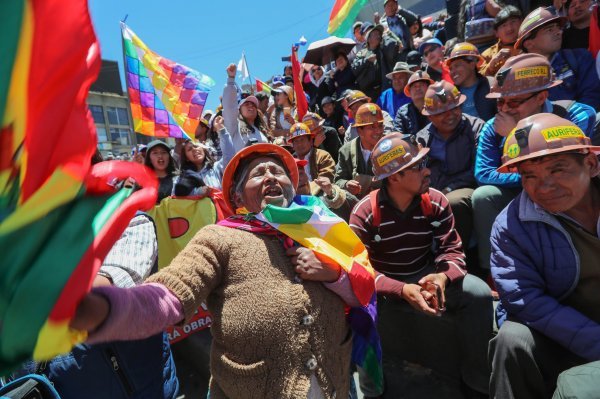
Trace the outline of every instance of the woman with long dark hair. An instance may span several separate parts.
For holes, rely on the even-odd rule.
[[[224,168],[235,153],[232,145],[230,133],[224,128],[223,118],[217,115],[212,122],[213,128],[218,138],[220,147],[223,151],[222,159],[216,160],[209,147],[200,142],[186,141],[180,151],[179,158],[181,161],[181,173],[175,180],[174,184],[173,195],[180,196],[184,196],[205,195],[209,188],[215,188],[221,191],[223,172]]]
[[[165,143],[159,140],[155,140],[148,144],[144,164],[153,170],[157,176],[159,181],[157,204],[163,199],[171,195],[173,188],[173,183],[174,177],[178,174],[173,157],[171,155],[169,146]]]

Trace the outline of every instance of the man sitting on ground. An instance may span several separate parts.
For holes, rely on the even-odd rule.
[[[492,231],[492,273],[501,301],[497,312],[501,326],[498,335],[491,341],[490,350],[492,368],[491,393],[496,398],[545,398],[552,394],[559,373],[571,367],[600,359],[600,270],[597,265],[600,254],[600,168],[598,157],[600,147],[594,147],[581,129],[571,122],[552,114],[541,113],[522,120],[506,139],[499,173],[520,173],[523,192],[506,207],[497,218]]]
[[[480,186],[473,193],[472,199],[474,218],[474,226],[478,244],[480,268],[489,269],[490,250],[489,239],[492,225],[499,212],[517,195],[521,188],[521,176],[515,173],[499,174],[497,170],[501,163],[501,155],[506,136],[514,129],[518,121],[541,112],[553,113],[571,121],[579,126],[589,138],[593,136],[596,119],[596,113],[590,106],[572,101],[548,101],[549,90],[562,82],[556,79],[547,58],[537,54],[523,54],[509,59],[496,75],[496,82],[488,96],[497,100],[498,110],[496,117],[488,121],[481,130],[478,143],[475,170],[475,177]]]
[[[494,76],[498,70],[502,67],[508,58],[520,54],[522,50],[515,49],[514,45],[518,37],[519,27],[522,21],[522,14],[519,9],[511,5],[501,9],[495,18],[494,25],[495,32],[498,42],[494,45],[484,51],[481,55],[484,59],[484,63],[480,67],[481,74],[488,76]]]
[[[381,139],[373,149],[371,160],[376,179],[382,182],[382,189],[374,191],[359,202],[350,217],[350,225],[368,249],[371,264],[377,272],[376,287],[378,294],[378,330],[381,337],[384,362],[397,363],[402,360],[402,349],[399,345],[398,335],[401,330],[419,328],[415,325],[407,325],[404,317],[410,309],[409,304],[422,317],[438,316],[445,319],[451,314],[456,317],[457,342],[448,342],[448,337],[429,330],[421,332],[431,343],[443,345],[459,345],[461,354],[460,373],[467,393],[487,393],[489,378],[487,355],[488,342],[492,334],[493,313],[491,291],[485,283],[465,271],[465,256],[461,248],[460,239],[454,227],[454,217],[447,199],[440,191],[429,188],[430,171],[426,166],[427,147],[422,149],[402,139],[402,134],[393,133]],[[381,391],[374,390],[367,376],[360,372],[361,387],[367,396],[383,395]],[[388,379],[396,377],[387,373],[384,366],[384,376]]]

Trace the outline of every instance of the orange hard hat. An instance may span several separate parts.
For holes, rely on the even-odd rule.
[[[243,160],[250,158],[256,158],[262,156],[270,156],[277,159],[283,164],[287,171],[292,182],[294,189],[297,189],[299,178],[296,162],[293,156],[284,148],[275,144],[265,143],[261,143],[245,147],[235,154],[233,158],[228,163],[223,173],[222,188],[223,196],[225,201],[234,213],[237,206],[232,202],[232,191],[234,188],[234,180],[238,168]]]
[[[381,108],[377,104],[371,103],[363,104],[359,107],[355,116],[355,121],[352,127],[357,127],[369,125],[377,123],[383,123],[384,119],[383,114]]]
[[[346,97],[347,105],[349,107],[360,101],[364,101],[369,102],[371,101],[371,98],[367,96],[362,91],[358,90],[353,90],[350,95]]]
[[[461,58],[466,58],[471,59],[477,62],[477,68],[479,68],[485,61],[483,57],[481,56],[479,51],[476,46],[468,42],[461,42],[463,43],[458,43],[453,47],[449,57],[445,60],[445,64],[449,67],[453,60]]]
[[[296,123],[290,127],[290,135],[287,141],[291,144],[291,143],[294,139],[299,137],[302,136],[308,136],[312,137],[313,136],[309,127],[304,123]]]
[[[422,70],[418,70],[413,73],[410,77],[404,89],[404,94],[408,97],[410,97],[410,87],[413,83],[421,81],[427,82],[429,86],[435,82],[430,78],[430,75],[426,72]]]

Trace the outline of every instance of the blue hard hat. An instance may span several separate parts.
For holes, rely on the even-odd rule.
[[[444,45],[443,44],[439,39],[435,38],[431,38],[422,43],[419,47],[419,53],[423,54],[424,48],[429,45],[436,45],[441,47]]]

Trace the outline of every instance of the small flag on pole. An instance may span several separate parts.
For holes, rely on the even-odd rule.
[[[270,95],[272,90],[272,88],[264,82],[258,79],[255,79],[256,83],[256,91],[259,92],[265,92]]]
[[[294,86],[296,101],[297,113],[300,121],[308,111],[308,103],[300,79],[300,74],[301,66],[297,54],[297,48],[293,46],[292,51],[292,56],[291,56]]]
[[[237,68],[239,74],[242,80],[246,80],[249,76],[249,72],[246,60],[245,55],[246,54],[242,53],[242,56],[238,63]]]

